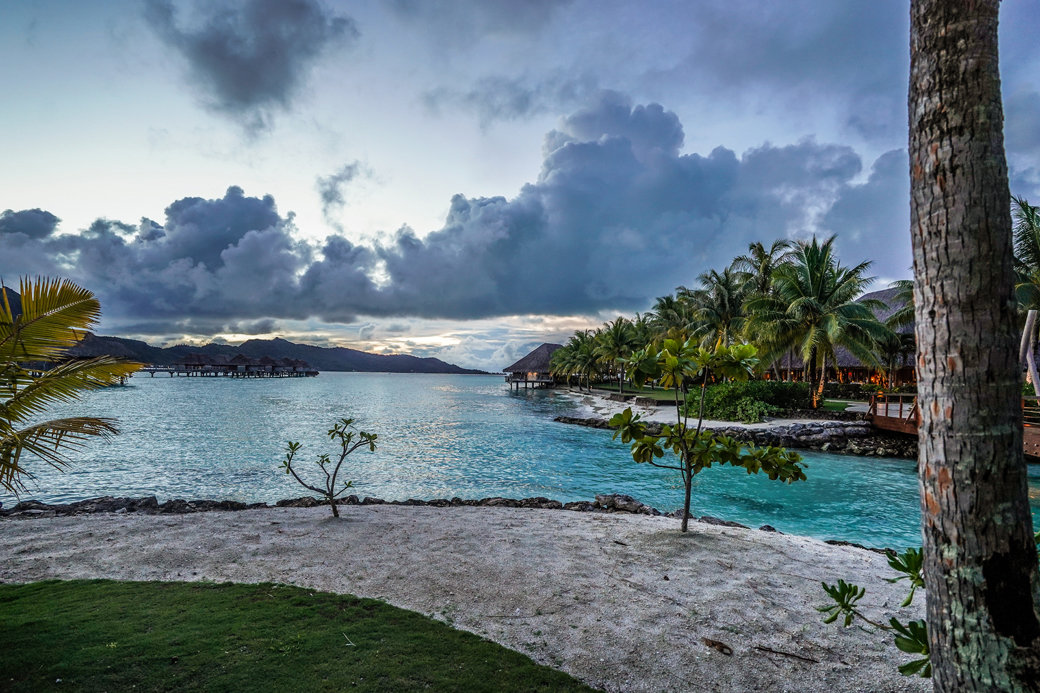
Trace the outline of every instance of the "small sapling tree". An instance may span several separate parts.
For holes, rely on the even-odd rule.
[[[336,500],[339,495],[353,486],[353,481],[347,481],[337,488],[340,469],[347,456],[359,449],[365,447],[374,452],[376,448],[377,435],[359,430],[354,424],[355,419],[345,418],[338,421],[328,432],[329,439],[339,443],[340,449],[338,459],[333,461],[329,454],[320,454],[316,462],[324,475],[324,489],[304,482],[292,465],[296,454],[301,446],[300,442],[287,442],[286,458],[281,465],[286,474],[290,474],[304,487],[323,496],[330,506],[333,516],[339,517]]]
[[[700,347],[692,340],[666,339],[656,357],[656,369],[646,368],[660,376],[662,386],[675,388],[676,425],[663,425],[657,434],[648,433],[646,423],[629,408],[611,418],[609,425],[615,429],[614,437],[631,444],[631,455],[636,462],[679,471],[682,476],[685,492],[681,532],[688,531],[693,477],[713,464],[727,464],[745,468],[749,474],[763,472],[771,479],[791,483],[805,478],[800,456],[783,448],[769,446],[757,447],[742,444],[734,439],[703,430],[704,393],[708,380],[714,376],[737,380],[748,380],[757,362],[755,346],[740,344],[710,350]],[[689,407],[684,407],[686,383],[699,381],[701,387],[697,425],[693,429],[689,424]],[[678,462],[671,464],[659,462],[666,450],[672,451]],[[645,361],[645,354],[638,358]]]

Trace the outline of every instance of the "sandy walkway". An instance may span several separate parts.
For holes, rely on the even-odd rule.
[[[323,509],[271,509],[179,515],[97,515],[0,521],[0,580],[11,583],[51,578],[101,578],[159,580],[274,581],[377,598],[451,622],[570,673],[592,685],[614,691],[896,691],[929,689],[921,681],[902,678],[894,668],[906,659],[883,634],[823,625],[813,606],[825,603],[819,581],[843,578],[868,587],[868,613],[881,620],[895,614],[906,587],[883,582],[891,573],[883,556],[863,550],[830,546],[812,539],[691,523],[692,531],[681,536],[676,519],[656,517],[505,508],[443,508],[388,506],[344,506],[338,522]],[[734,651],[731,657],[703,644],[702,637],[727,644]],[[919,603],[902,618],[919,618],[924,599]]]
[[[661,404],[655,407],[650,407],[612,400],[598,394],[559,389],[555,393],[571,398],[585,410],[578,415],[584,417],[596,417],[608,419],[630,407],[635,413],[639,413],[644,421],[662,423],[673,423],[677,420],[674,404]],[[753,424],[731,421],[721,421],[705,419],[704,426],[710,428],[729,428],[766,429],[780,425],[819,423],[819,420],[800,418],[774,418],[762,422]],[[692,424],[696,424],[696,417],[691,417]]]

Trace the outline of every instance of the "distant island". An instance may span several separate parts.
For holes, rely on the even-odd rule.
[[[80,358],[107,355],[154,365],[172,365],[183,362],[186,357],[193,354],[231,358],[239,354],[253,358],[268,357],[276,359],[286,358],[304,361],[318,370],[329,371],[456,374],[488,374],[484,371],[464,368],[434,358],[422,358],[404,354],[380,355],[342,347],[321,347],[295,343],[279,338],[267,340],[253,339],[236,346],[212,343],[202,346],[177,345],[165,348],[152,346],[142,341],[117,337],[103,336],[86,333],[78,345],[69,351],[69,356]]]

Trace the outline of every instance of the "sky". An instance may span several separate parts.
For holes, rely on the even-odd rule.
[[[837,235],[836,248],[847,266],[870,260],[875,289],[911,274],[906,112],[909,12],[907,0],[729,0],[624,2],[612,0],[395,0],[344,2],[329,0],[0,0],[0,278],[9,285],[26,275],[66,276],[97,293],[104,313],[98,332],[162,345],[279,337],[319,345],[428,356],[496,372],[538,345],[637,311],[747,250],[748,243]],[[1006,142],[1012,194],[1040,200],[1040,5],[1033,0],[1003,0],[1000,32]]]

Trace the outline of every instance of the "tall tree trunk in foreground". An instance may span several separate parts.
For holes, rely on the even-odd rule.
[[[1022,443],[1019,366],[1013,289],[1010,201],[1003,143],[1003,121],[998,67],[997,30],[999,0],[911,0],[910,142],[911,228],[914,255],[918,385],[921,415],[919,471],[922,501],[928,621],[935,690],[1040,690],[1040,581],[1032,535]]]

